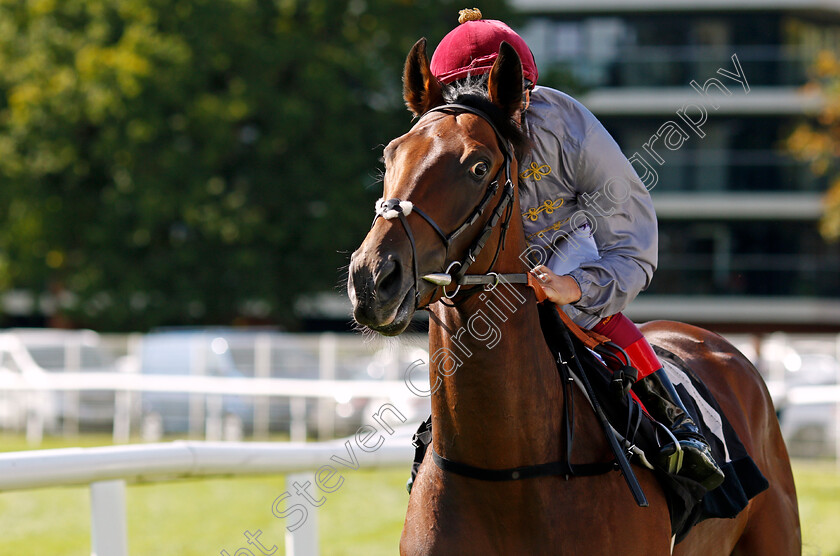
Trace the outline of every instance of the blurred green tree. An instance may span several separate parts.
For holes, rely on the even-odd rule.
[[[830,241],[840,240],[840,163],[840,85],[840,61],[836,52],[826,50],[819,53],[813,68],[813,79],[806,85],[806,89],[820,93],[826,102],[815,121],[803,122],[796,127],[785,142],[786,149],[800,160],[809,162],[812,172],[817,176],[830,175],[830,185],[823,199],[824,212],[820,222],[820,231],[824,238]]]
[[[460,4],[447,0],[15,0],[0,0],[0,290],[29,290],[35,297],[50,291],[60,313],[75,324],[106,330],[141,330],[164,324],[225,324],[244,318],[292,324],[291,302],[298,294],[333,288],[342,280],[338,272],[370,223],[373,201],[379,194],[374,175],[382,144],[407,129],[410,120],[399,96],[402,62],[414,40],[426,35],[434,45],[456,22]],[[488,17],[507,17],[503,0],[488,0],[482,7]]]

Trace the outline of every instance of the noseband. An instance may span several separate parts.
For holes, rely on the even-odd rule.
[[[411,245],[415,288],[415,309],[420,307],[420,277],[415,239],[406,217],[413,212],[423,218],[432,228],[441,240],[446,250],[446,268],[444,272],[425,275],[421,278],[441,287],[443,296],[450,300],[459,293],[461,286],[484,285],[487,290],[493,289],[501,280],[511,283],[528,284],[527,273],[513,274],[499,274],[491,271],[503,247],[513,208],[514,187],[511,178],[512,148],[486,113],[470,106],[461,104],[447,104],[429,110],[423,117],[433,112],[454,113],[469,113],[479,116],[493,129],[504,157],[504,163],[488,186],[482,198],[472,212],[455,230],[448,234],[444,233],[434,220],[410,201],[393,198],[388,200],[380,199],[376,202],[374,224],[379,217],[389,220],[399,218]],[[449,250],[454,240],[470,227],[481,217],[500,188],[499,179],[503,170],[506,180],[502,188],[502,195],[489,218],[462,259],[450,261]],[[502,217],[501,234],[494,257],[485,274],[466,274],[467,270],[473,264],[489,238],[494,228]],[[457,285],[455,292],[447,293],[445,287],[453,283]]]

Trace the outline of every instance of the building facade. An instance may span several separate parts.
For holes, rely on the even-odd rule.
[[[627,311],[636,320],[667,318],[703,324],[721,330],[840,330],[840,246],[825,243],[816,228],[827,179],[813,176],[807,166],[786,154],[782,143],[800,120],[815,117],[824,101],[803,88],[817,52],[826,48],[840,53],[840,1],[697,1],[513,0],[513,6],[524,16],[517,28],[532,48],[541,73],[541,84],[566,90],[593,111],[611,132],[650,189],[660,222],[660,264],[651,286]]]

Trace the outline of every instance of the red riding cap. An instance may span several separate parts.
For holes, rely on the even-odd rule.
[[[461,10],[460,25],[446,35],[435,50],[430,64],[432,73],[444,84],[472,75],[481,75],[490,71],[497,56],[500,45],[504,41],[509,43],[517,52],[522,62],[524,78],[536,85],[538,72],[533,55],[524,40],[506,24],[497,20],[483,20],[479,10]]]

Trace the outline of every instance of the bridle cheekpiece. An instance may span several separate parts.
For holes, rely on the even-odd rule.
[[[511,176],[511,165],[513,158],[513,149],[486,113],[471,106],[460,104],[446,104],[429,110],[422,117],[434,112],[455,113],[470,113],[478,116],[487,122],[494,131],[504,158],[504,163],[472,212],[453,232],[446,234],[431,217],[410,201],[397,199],[380,199],[376,202],[374,224],[379,217],[388,220],[398,218],[403,226],[411,245],[415,288],[415,309],[420,307],[419,283],[421,278],[442,288],[442,295],[450,300],[460,292],[461,286],[483,285],[486,290],[491,290],[502,281],[509,283],[528,284],[528,273],[502,274],[491,271],[504,247],[505,239],[513,208],[514,188]],[[414,212],[427,222],[440,238],[446,250],[446,268],[444,272],[427,274],[421,277],[419,273],[416,243],[410,225],[405,217]],[[468,229],[481,217],[500,189],[499,176],[504,170],[505,182],[502,187],[502,196],[481,231],[463,257],[459,260],[450,261],[449,250],[455,239]],[[500,238],[493,260],[484,274],[467,274],[467,271],[477,258],[500,220],[502,221]],[[458,285],[453,293],[444,289],[451,284]]]

